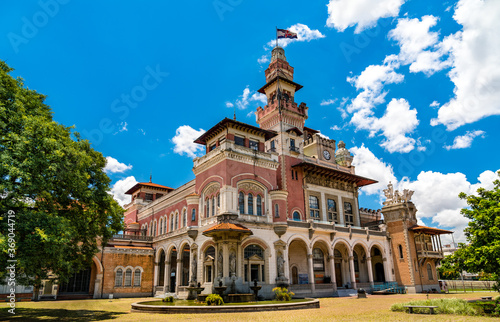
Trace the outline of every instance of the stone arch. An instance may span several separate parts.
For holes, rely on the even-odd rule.
[[[186,245],[191,248],[191,244],[189,240],[188,239],[184,239],[180,241],[179,246],[178,248],[182,250]]]
[[[96,275],[97,274],[102,274],[103,272],[103,267],[101,262],[98,257],[94,255],[92,258],[93,261],[97,269]]]
[[[231,186],[236,187],[237,187],[238,183],[242,181],[254,181],[258,182],[265,187],[267,191],[273,190],[273,188],[272,184],[268,181],[261,177],[258,178],[262,181],[256,181],[255,178],[255,174],[253,173],[243,173],[232,177],[231,180]]]
[[[302,209],[298,207],[295,207],[290,210],[290,215],[289,219],[295,220],[294,215],[294,214],[296,211],[299,215],[301,221],[305,220]]]
[[[368,264],[367,257],[369,257],[368,249],[364,243],[360,242],[356,242],[352,248],[352,254],[353,258],[355,275],[356,279],[356,283],[368,283],[369,281]]]
[[[269,247],[266,241],[265,242],[262,238],[255,236],[249,236],[242,240],[241,247],[243,249],[249,245],[252,244],[256,244],[263,248],[265,250],[269,249]]]
[[[317,244],[322,246],[326,252],[326,255],[332,255],[333,250],[332,249],[328,240],[325,236],[316,236],[311,240],[310,245],[310,247],[311,251],[316,245]]]
[[[204,254],[208,247],[213,246],[215,249],[216,247],[216,243],[212,240],[208,240],[206,241],[205,241],[199,249],[200,249],[199,253],[202,254]]]
[[[163,251],[166,255],[166,251],[164,247],[165,246],[161,246],[156,250],[155,255],[155,261],[158,262],[159,260],[159,256],[161,255],[161,251]]]
[[[197,194],[201,197],[204,191],[207,187],[213,183],[218,183],[220,187],[221,186],[222,186],[224,181],[222,177],[221,176],[213,175],[204,180],[200,185],[200,187]]]
[[[292,234],[288,239],[286,242],[287,246],[288,247],[289,247],[291,243],[295,240],[299,239],[305,243],[307,247],[308,253],[310,253],[310,244],[309,240],[305,237],[301,235],[297,234]]]
[[[291,236],[287,244],[289,264],[289,271],[294,275],[296,271],[296,276],[290,276],[293,278],[289,281],[293,284],[299,283],[303,283],[305,281],[301,281],[301,276],[307,276],[307,283],[311,282],[313,277],[310,275],[314,273],[309,271],[308,257],[311,253],[308,241],[304,237],[297,235]]]

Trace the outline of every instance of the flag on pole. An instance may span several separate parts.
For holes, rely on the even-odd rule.
[[[297,33],[295,33],[285,29],[277,29],[277,37],[278,39],[282,38],[297,39]]]

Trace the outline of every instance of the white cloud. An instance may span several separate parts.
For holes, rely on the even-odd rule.
[[[483,138],[485,132],[480,130],[475,130],[477,131],[469,131],[464,135],[455,137],[453,143],[453,145],[447,145],[443,146],[448,150],[453,149],[461,149],[470,147],[475,137],[482,136]]]
[[[137,182],[134,176],[130,176],[128,177],[118,181],[113,185],[111,189],[111,193],[116,201],[122,206],[128,203],[130,203],[131,199],[130,200],[130,195],[126,195],[125,192],[135,185]]]
[[[124,122],[120,123],[120,125],[121,126],[119,130],[119,132],[128,131],[127,126],[128,125],[127,122]]]
[[[440,104],[436,101],[434,101],[428,106],[433,107],[438,107]]]
[[[377,194],[383,196],[382,190],[386,188],[388,183],[391,181],[395,184],[396,180],[392,165],[386,163],[379,159],[363,144],[361,147],[354,147],[348,150],[354,155],[353,164],[356,168],[356,174],[365,177],[377,180],[378,183],[366,186],[361,189],[362,192],[371,195]]]
[[[242,95],[240,95],[238,99],[234,102],[234,104],[231,102],[226,102],[226,107],[232,107],[235,105],[238,109],[243,110],[249,107],[252,102],[259,102],[264,105],[267,104],[267,99],[266,95],[263,94],[255,91],[250,90],[248,84],[243,91]]]
[[[106,165],[103,170],[107,173],[122,173],[128,170],[132,169],[132,165],[127,165],[123,163],[121,163],[116,159],[112,157],[108,156],[106,158]]]
[[[330,127],[330,129],[335,131],[340,130],[344,127],[340,127],[337,125],[333,125],[335,126]]]
[[[292,32],[297,33],[297,39],[278,39],[278,45],[284,48],[293,42],[303,42],[307,41],[308,42],[315,39],[318,39],[326,37],[318,30],[312,30],[305,24],[298,23],[291,26],[286,29]],[[272,39],[266,44],[265,49],[268,50],[274,48],[276,44],[276,39]]]
[[[179,126],[176,131],[176,135],[172,138],[172,142],[175,144],[174,148],[174,152],[180,155],[186,155],[189,157],[193,158],[197,157],[200,152],[205,148],[201,145],[194,143],[193,141],[203,134],[206,130],[200,129],[198,131],[187,125]]]
[[[418,72],[423,72],[430,75],[449,66],[449,61],[441,59],[444,53],[440,45],[438,32],[432,32],[429,30],[437,24],[438,18],[431,15],[421,17],[421,21],[417,18],[411,19],[405,18],[399,19],[396,28],[390,31],[388,35],[390,39],[397,41],[400,47],[399,59],[401,63],[405,65],[410,64],[410,71],[415,73]]]
[[[385,84],[401,83],[404,79],[404,76],[394,71],[400,66],[396,55],[389,55],[384,59],[384,63],[381,65],[369,65],[359,76],[347,77],[347,81],[354,85],[357,90],[363,90],[348,106],[348,111],[352,113],[353,111],[363,109],[371,109],[376,105],[384,102],[386,93],[382,91]]]
[[[442,46],[450,51],[450,58],[454,64],[448,75],[455,86],[454,92],[455,96],[448,102],[439,108],[437,118],[431,120],[431,125],[444,124],[449,131],[468,123],[472,123],[487,116],[500,115],[500,62],[498,53],[500,52],[500,37],[497,36],[500,29],[500,1],[461,0],[457,4],[454,15],[454,19],[463,26],[463,30],[446,38]]]
[[[338,99],[329,99],[327,100],[322,100],[322,103],[321,101],[320,106],[325,106],[334,104],[337,100]]]
[[[140,129],[137,130],[143,135],[147,135],[146,134],[145,130],[140,128]]]
[[[404,0],[330,0],[328,7],[328,18],[326,23],[328,27],[336,28],[339,31],[343,31],[347,28],[356,25],[355,33],[359,33],[365,29],[375,26],[379,18],[394,17],[398,16],[401,5],[406,1]]]
[[[354,155],[353,164],[356,168],[356,174],[377,180],[379,183],[362,187],[361,191],[369,195],[379,195],[381,202],[386,200],[382,190],[386,188],[390,180],[396,190],[409,189],[414,191],[412,199],[417,209],[417,218],[422,225],[422,218],[430,219],[435,225],[455,231],[455,241],[465,242],[463,230],[467,225],[468,221],[459,211],[467,205],[466,201],[457,196],[462,192],[469,194],[476,194],[477,189],[481,187],[490,190],[494,187],[493,183],[498,177],[495,171],[488,170],[481,173],[475,183],[470,182],[463,173],[444,173],[429,171],[422,171],[413,182],[405,178],[399,182],[395,176],[392,165],[384,162],[378,158],[364,145],[357,147],[349,149]]]
[[[268,55],[265,54],[263,55],[258,59],[258,63],[260,64],[264,64],[269,62],[270,60],[268,56]]]

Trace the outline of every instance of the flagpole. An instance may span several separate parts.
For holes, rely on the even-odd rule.
[[[278,29],[276,25],[276,47],[278,47],[278,37],[277,32],[278,34]]]

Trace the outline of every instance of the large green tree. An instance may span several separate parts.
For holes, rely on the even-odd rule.
[[[461,213],[470,220],[468,226],[465,230],[467,244],[461,244],[458,250],[449,259],[450,264],[469,272],[492,274],[497,279],[496,288],[500,292],[500,189],[500,180],[496,179],[492,190],[487,190],[483,188],[479,188],[476,195],[468,195],[461,193],[459,197],[467,201],[468,207],[461,210]],[[497,174],[500,176],[500,170]]]
[[[18,284],[31,285],[38,291],[42,280],[47,278],[49,274],[55,274],[63,283],[73,273],[89,265],[101,242],[105,243],[113,234],[122,229],[123,211],[109,193],[110,180],[103,170],[106,161],[102,154],[95,151],[87,140],[82,140],[77,132],[54,121],[50,107],[44,104],[45,96],[25,87],[21,78],[14,79],[10,74],[12,70],[6,63],[0,60],[0,195],[0,269],[0,278],[5,278],[6,266],[14,263],[16,267],[16,280]],[[7,260],[18,260],[11,263]]]

